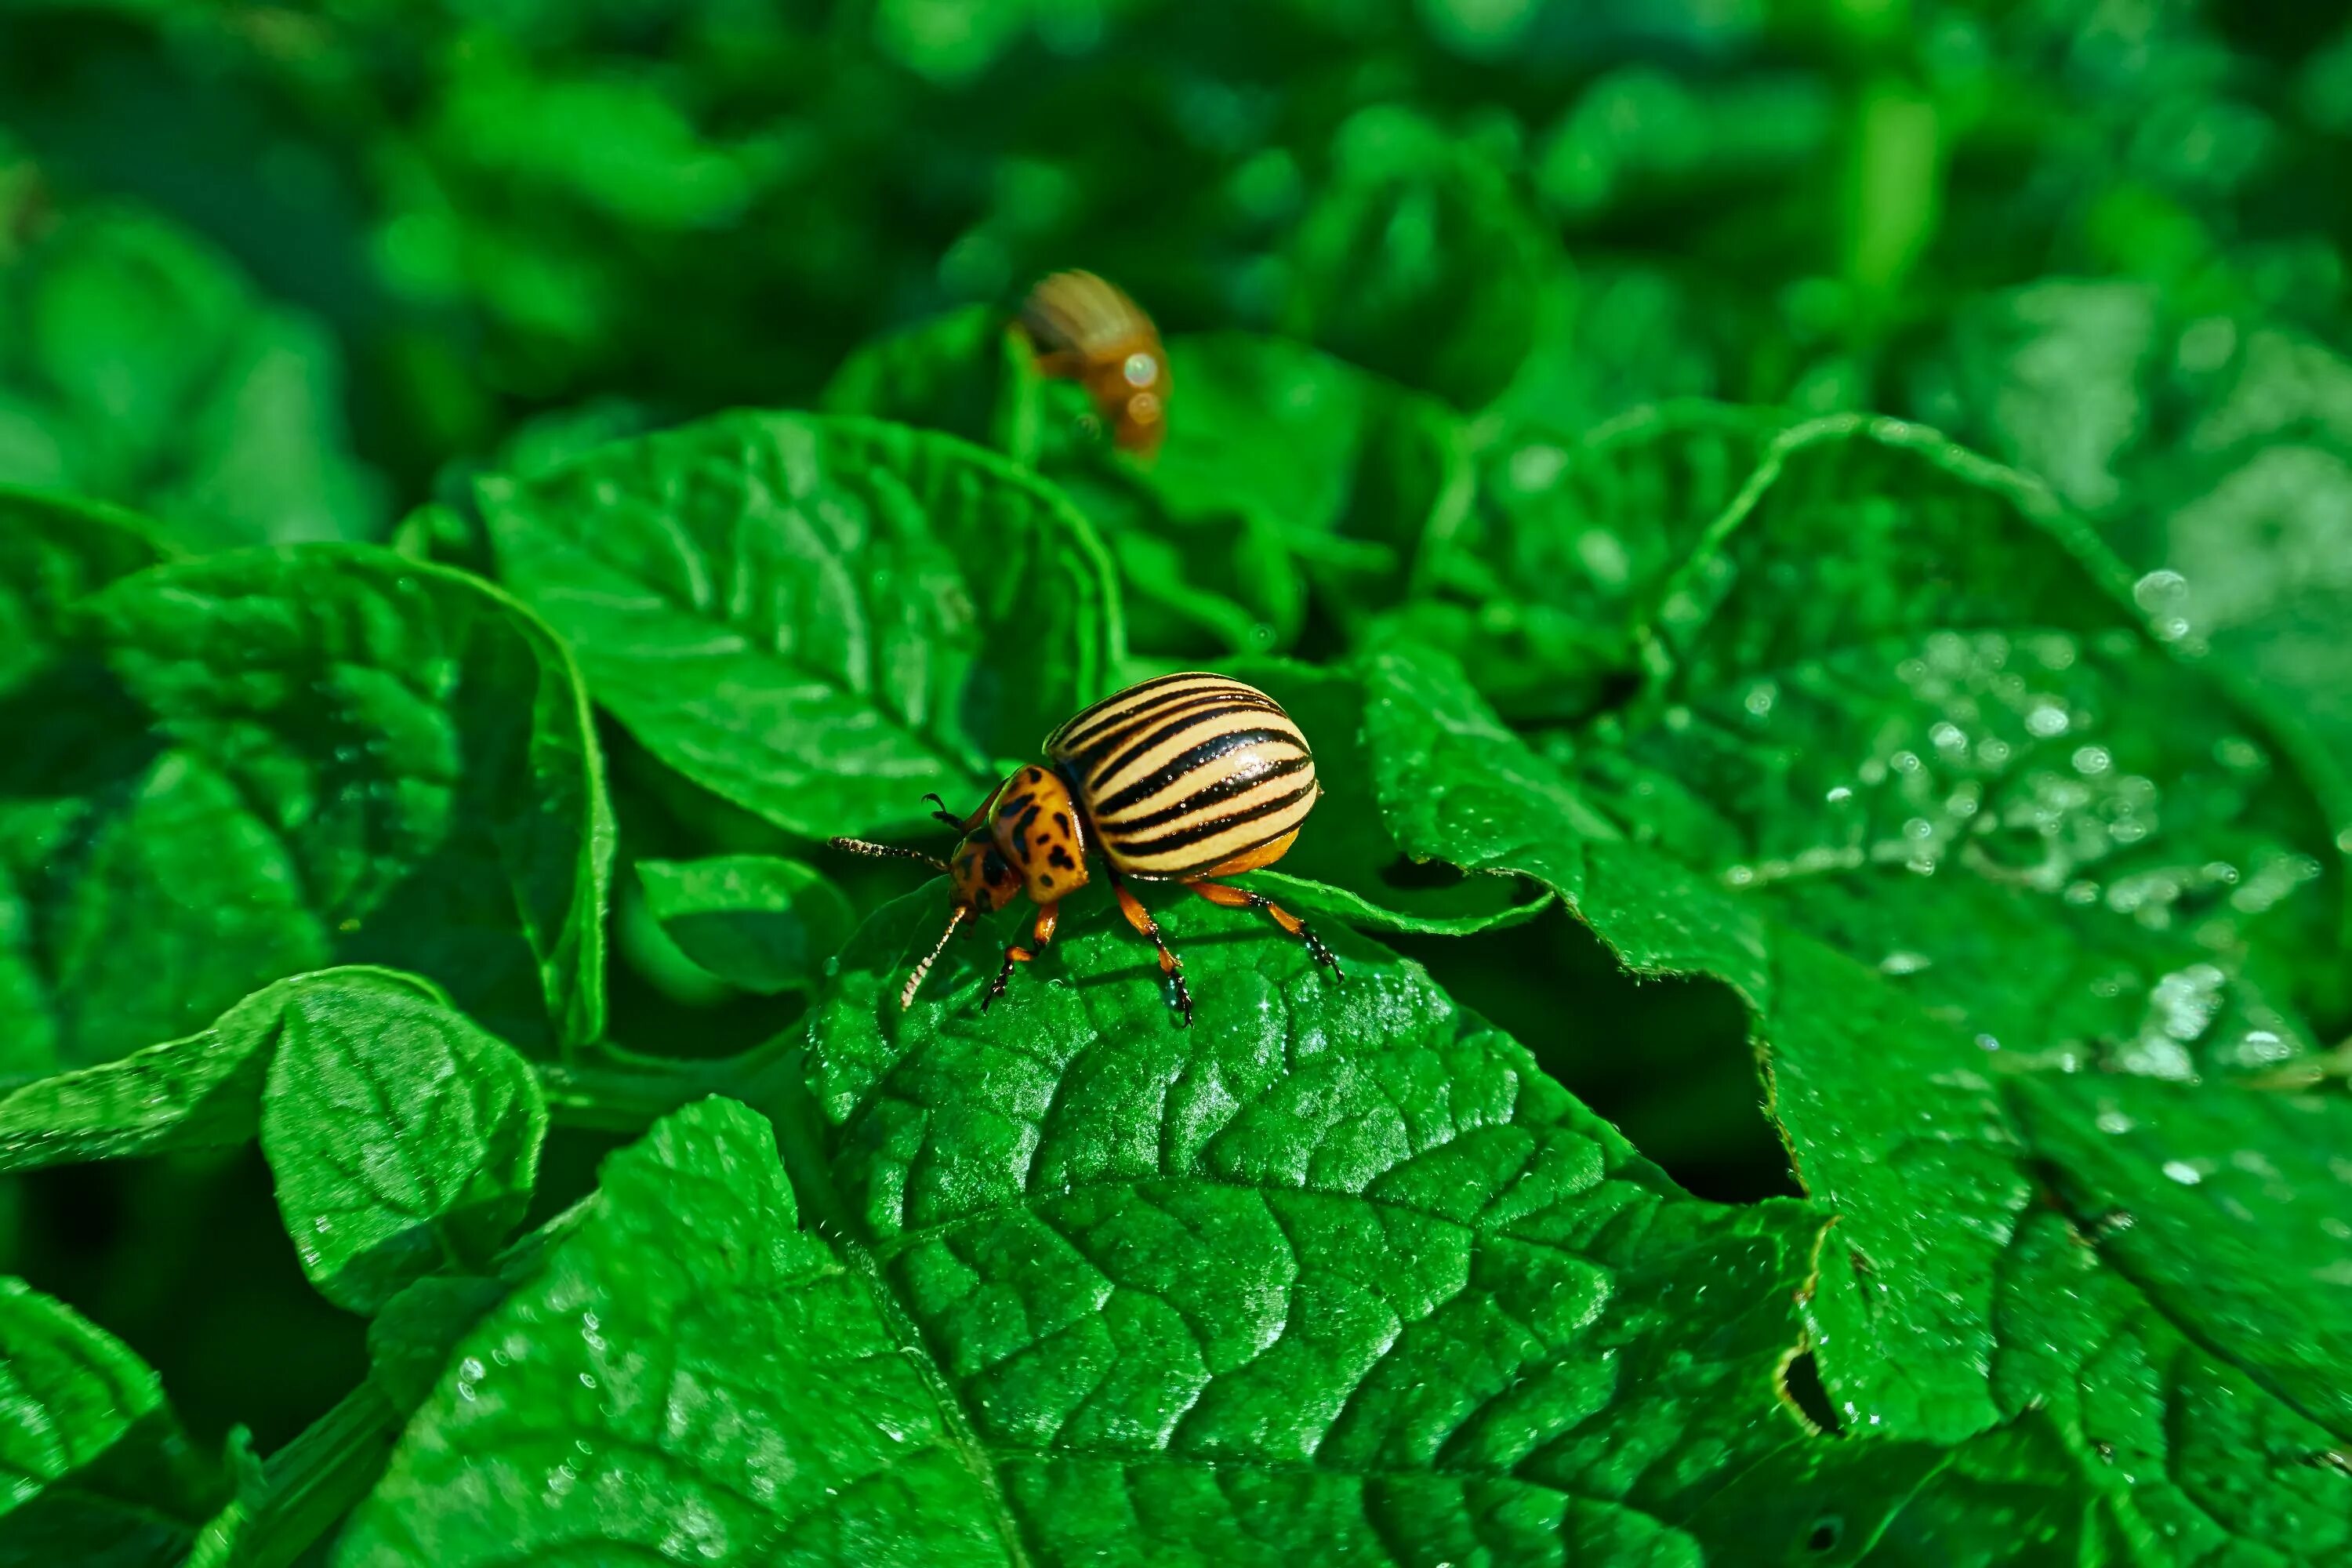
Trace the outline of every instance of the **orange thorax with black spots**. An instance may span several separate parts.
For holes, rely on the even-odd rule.
[[[1000,907],[1017,890],[1041,905],[1054,903],[1087,884],[1087,841],[1081,818],[1066,784],[1051,769],[1032,764],[1006,778],[991,795],[982,829],[973,834],[956,858],[959,868],[975,846],[981,847],[972,880],[988,892],[988,901],[971,900],[982,910]],[[965,879],[958,872],[958,892],[965,892]]]

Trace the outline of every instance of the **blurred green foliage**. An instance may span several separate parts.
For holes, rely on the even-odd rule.
[[[761,1095],[878,1047],[838,1018],[897,964],[905,868],[825,857],[828,832],[919,833],[923,788],[971,795],[1063,713],[1132,675],[1213,663],[1274,690],[1313,737],[1332,795],[1264,889],[1365,932],[1349,963],[1433,1017],[1453,1003],[1493,1021],[1625,1141],[1569,1101],[1530,1122],[1709,1239],[1689,1268],[1612,1239],[1588,1257],[1631,1278],[1807,1304],[1779,1318],[1622,1314],[1530,1332],[1549,1355],[1721,1356],[1716,1427],[1600,1400],[1607,1458],[1547,1448],[1509,1477],[1574,1502],[1546,1534],[1517,1492],[1395,1502],[1390,1551],[1463,1552],[1431,1520],[1499,1520],[1478,1549],[1728,1561],[2323,1561],[2347,1541],[2343,1176],[2352,737],[2352,22],[2285,0],[19,0],[0,12],[1,947],[0,1262],[3,1418],[77,1438],[0,1453],[0,1562],[106,1544],[123,1563],[315,1560],[411,1413],[457,1429],[451,1347],[586,1288],[628,1294],[629,1248],[660,1244],[665,1188],[724,1166],[757,1194],[627,1310],[720,1366],[778,1337],[771,1294],[854,1342],[895,1331],[843,1303],[801,1217],[896,1257],[873,1216],[824,1214],[811,1184],[908,1182],[856,1096],[804,1107],[778,1173],[729,1111],[665,1121],[583,1211],[600,1155],[703,1091]],[[1041,379],[1004,321],[1033,279],[1071,266],[1116,279],[1170,339],[1170,439],[1150,466],[1108,450],[1076,388]],[[405,1178],[397,1139],[356,1185],[335,1152],[373,1146],[339,986],[425,1037],[435,1127]],[[987,1557],[977,1519],[1108,1510],[1103,1477],[1008,1461],[993,1503],[941,1482],[924,1551]],[[985,1383],[998,1326],[960,1315],[941,1262],[899,1304],[971,1355],[931,1371],[971,1405],[1062,1413],[1061,1368]],[[344,1561],[410,1562],[456,1483],[412,1454],[362,1511]],[[923,1014],[890,1048],[987,1105],[1020,1072]],[[1134,1492],[1190,1552],[1239,1561],[1201,1499]],[[1519,1047],[1466,1025],[1412,1047],[1473,1081]],[[1203,918],[1205,977],[1255,983],[1243,927]],[[1134,958],[1089,925],[1066,949],[1107,995]],[[1366,1468],[1427,1454],[1364,1426],[1336,1441]],[[1115,1145],[1125,1103],[1098,1085],[1066,1113]],[[1447,1326],[1439,1387],[1501,1341]],[[1310,1000],[1297,1028],[1372,1030],[1351,1001]],[[1112,1549],[1076,1527],[1025,1542],[1039,1562]],[[1150,994],[1110,1005],[1093,1027],[1160,1028]],[[1076,1032],[1061,989],[1011,1016]],[[1774,1388],[1841,1439],[1795,1440]],[[1801,1258],[1801,1199],[1837,1223]],[[526,1429],[563,1387],[495,1411]],[[1692,1480],[1709,1444],[1749,1468]],[[1051,1289],[997,1282],[1042,1323]],[[1601,1223],[1559,1194],[1546,1223]],[[734,1244],[775,1254],[748,1286]]]

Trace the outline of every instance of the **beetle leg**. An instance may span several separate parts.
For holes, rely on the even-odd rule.
[[[1194,880],[1184,884],[1202,898],[1224,908],[1262,910],[1286,931],[1299,938],[1317,962],[1330,968],[1335,977],[1344,978],[1342,970],[1329,949],[1304,921],[1261,894],[1239,888],[1206,880]]]
[[[1032,961],[1048,946],[1054,937],[1058,917],[1058,903],[1048,903],[1040,907],[1033,930],[1034,951],[1020,945],[1008,946],[1003,965],[981,1005],[983,1013],[1005,992],[1015,965]]]
[[[1181,971],[1181,962],[1168,945],[1154,917],[1115,874],[1110,873],[1113,889],[1122,913],[1133,928],[1155,945],[1162,973],[1172,983],[1178,1005],[1188,1026],[1192,1023],[1193,1015],[1192,1002]]]
[[[986,809],[986,804],[967,817],[960,817],[946,808],[944,800],[936,793],[929,793],[922,797],[926,800],[934,803],[937,807],[932,814],[933,818],[955,829],[960,837],[968,835],[981,823]]]

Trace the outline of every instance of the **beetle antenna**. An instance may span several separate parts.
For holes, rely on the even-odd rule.
[[[913,848],[847,837],[835,837],[828,840],[828,846],[833,848],[874,858],[911,859],[923,863],[940,872],[948,872],[950,868],[946,861],[933,855]]]
[[[956,931],[971,912],[968,906],[958,904],[952,908],[949,923],[932,950],[916,965],[901,994],[902,1011],[910,1008],[916,993]]]

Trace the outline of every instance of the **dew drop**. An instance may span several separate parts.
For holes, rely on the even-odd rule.
[[[2063,708],[2053,702],[2044,701],[2035,705],[2027,714],[2024,721],[2026,729],[2036,737],[2046,739],[2061,735],[2068,730],[2071,721]]]
[[[1568,454],[1557,446],[1531,445],[1521,448],[1513,454],[1509,466],[1511,483],[1520,492],[1532,494],[1549,489],[1558,479],[1568,465]]]
[[[2230,736],[2216,742],[2213,747],[2214,759],[2222,766],[2234,772],[2250,772],[2263,767],[2267,760],[2263,749],[2243,737]]]

